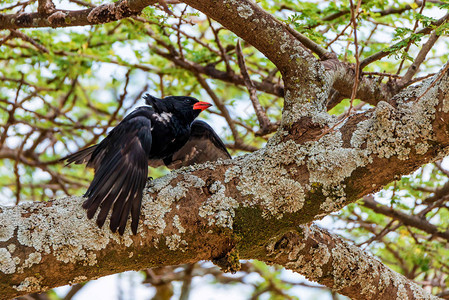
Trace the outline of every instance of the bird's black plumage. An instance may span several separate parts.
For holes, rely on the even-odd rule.
[[[209,161],[214,161],[220,158],[231,158],[231,157],[222,141],[215,132],[206,122],[199,120],[195,120],[191,125],[191,130],[189,139],[182,148],[177,151],[172,155],[167,157],[163,160],[165,165],[172,169],[176,169],[180,167],[192,165],[196,163],[203,163]]]
[[[110,210],[112,209],[110,229],[114,232],[124,233],[129,213],[132,217],[131,229],[136,234],[139,220],[142,194],[148,175],[148,164],[155,167],[164,164],[172,169],[193,164],[231,157],[222,141],[208,124],[202,121],[194,121],[201,111],[209,107],[207,102],[199,102],[196,98],[181,96],[171,96],[161,99],[146,94],[144,98],[149,106],[139,107],[123,119],[100,143],[81,150],[62,159],[70,163],[80,164],[84,163],[95,169],[95,176],[84,196],[88,198],[83,204],[89,218],[93,217],[98,209],[97,226],[102,227]]]

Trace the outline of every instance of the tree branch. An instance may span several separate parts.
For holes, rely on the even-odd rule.
[[[94,221],[86,219],[85,211],[81,207],[82,197],[71,197],[44,203],[33,203],[0,209],[0,294],[11,297],[69,283],[79,282],[95,277],[132,269],[139,269],[170,264],[191,263],[200,260],[213,260],[225,269],[234,270],[238,267],[237,258],[263,258],[274,241],[278,241],[286,232],[320,218],[365,195],[377,190],[396,176],[409,173],[425,163],[437,159],[449,151],[449,138],[445,129],[449,119],[449,82],[446,67],[432,79],[409,88],[391,100],[392,105],[381,101],[375,109],[349,117],[341,127],[316,140],[317,130],[304,132],[294,125],[289,135],[275,135],[265,148],[237,159],[204,164],[181,169],[153,182],[145,189],[139,233],[133,237],[128,229],[122,238],[106,229],[97,229]],[[331,271],[335,279],[333,286],[349,277],[345,270],[340,273]],[[300,266],[295,264],[293,268],[298,271]]]
[[[0,29],[36,28],[41,27],[61,27],[80,26],[101,24],[114,21],[140,13],[142,9],[157,2],[156,0],[123,0],[110,4],[101,5],[97,7],[74,11],[68,10],[52,9],[51,0],[39,1],[38,12],[29,13],[7,14],[0,14]],[[49,15],[49,9],[53,12]]]
[[[408,69],[406,73],[401,80],[402,81],[398,84],[403,86],[407,84],[418,71],[420,66],[424,61],[428,53],[432,48],[438,39],[439,35],[438,36],[434,30],[429,37],[428,41],[425,43],[417,55],[412,64]]]
[[[185,2],[214,19],[259,50],[272,62],[276,65],[283,77],[285,88],[288,92],[285,97],[284,110],[302,111],[303,116],[310,116],[317,111],[323,112],[326,108],[325,102],[327,101],[326,92],[329,88],[326,84],[325,77],[316,77],[314,71],[323,68],[317,59],[303,47],[301,43],[289,30],[285,25],[266,12],[251,0],[222,0],[211,2],[199,0],[186,0]],[[285,126],[294,120],[286,120]]]
[[[338,12],[334,13],[333,13],[322,18],[321,22],[318,21],[317,23],[312,26],[305,27],[308,29],[312,29],[322,25],[326,22],[332,21],[339,18],[350,14],[350,10],[348,9],[346,10],[342,10]],[[380,16],[384,16],[392,14],[400,14],[406,11],[414,9],[412,6],[408,4],[401,8],[397,8],[391,7],[384,10],[371,12],[374,14]],[[415,1],[414,3],[419,7],[423,6],[423,1]],[[437,3],[440,1],[431,0],[427,2]]]
[[[372,209],[374,212],[379,213],[400,221],[405,225],[417,228],[434,236],[439,237],[445,239],[449,242],[449,230],[442,231],[441,229],[424,219],[417,216],[413,216],[394,209],[376,202],[372,196],[367,196],[363,198],[363,205],[368,208]]]
[[[250,1],[246,2],[241,2],[236,6],[231,5],[225,6],[226,1],[220,2],[221,7],[209,6],[198,0],[185,1],[195,6],[221,23],[236,33],[256,47],[274,62],[282,73],[286,86],[290,90],[289,95],[286,99],[286,108],[306,112],[311,109],[290,107],[291,100],[301,104],[297,99],[305,99],[303,104],[307,106],[308,99],[314,98],[312,84],[317,84],[316,89],[322,90],[320,82],[307,70],[314,69],[320,69],[318,62],[310,53],[302,48],[302,43],[312,49],[317,45],[309,45],[308,41],[298,35],[296,31],[281,23]],[[8,29],[30,27],[63,27],[99,24],[113,21],[139,13],[147,5],[154,4],[156,0],[142,0],[138,1],[123,1],[88,9],[76,11],[70,11],[58,10],[49,16],[45,17],[38,13],[29,13],[10,15],[0,15],[0,29]],[[210,76],[217,79],[240,84],[244,84],[243,77],[218,70],[211,66],[205,67],[179,59],[170,54],[159,51],[158,54],[170,59],[178,66]],[[395,89],[375,82],[371,79],[365,79],[360,83],[357,97],[368,103],[375,104],[382,100],[387,100]],[[348,86],[352,86],[354,81],[350,66],[339,64],[338,70],[342,72],[336,72],[334,88],[339,91],[341,97],[349,97]],[[265,82],[254,82],[256,89],[280,96],[284,96],[284,88]],[[322,111],[326,108],[327,97],[322,97],[313,104]],[[334,57],[324,50],[314,50],[323,59],[328,59]],[[300,86],[306,86],[309,88],[296,92]],[[261,32],[257,36],[253,35],[253,31]],[[249,17],[251,26],[247,26]],[[373,83],[378,87],[373,90]],[[267,40],[260,39],[263,35]],[[226,7],[232,10],[226,12]]]
[[[191,62],[186,60],[182,60],[177,57],[171,53],[163,52],[155,48],[152,50],[157,54],[173,62],[177,66],[190,71],[196,74],[204,74],[212,78],[235,84],[244,85],[244,81],[243,77],[236,74],[230,74],[226,72],[219,70],[213,65],[209,65],[203,66],[197,63]],[[254,84],[258,90],[281,97],[285,96],[284,95],[284,88],[283,86],[264,81],[255,81]],[[147,66],[142,65],[138,65],[143,69]]]
[[[43,15],[52,13],[55,9],[55,6],[52,0],[38,0],[38,13],[42,14]]]
[[[320,283],[341,294],[348,296],[352,299],[389,299],[393,300],[400,299],[439,299],[431,295],[415,283],[390,269],[359,248],[349,244],[343,240],[316,226],[312,226],[309,233],[305,230],[298,232],[291,231],[267,246],[270,262],[282,265],[289,269],[302,274],[310,280]]]
[[[11,29],[10,32],[11,32],[11,36],[20,38],[21,39],[24,41],[28,42],[34,46],[39,50],[42,52],[47,53],[49,53],[49,50],[44,46],[40,44],[30,37],[18,30]]]
[[[398,46],[399,47],[401,48],[405,46],[403,40],[401,40],[393,45],[389,48],[365,58],[361,63],[361,69],[362,69],[375,61],[382,59],[382,58],[391,54],[393,50],[398,50]],[[428,34],[434,30],[434,28],[439,26],[446,22],[449,18],[449,13],[444,16],[438,20],[434,22],[431,22],[430,26],[427,27],[420,30],[413,34],[421,34],[423,35]]]
[[[240,40],[237,41],[236,51],[238,59],[238,63],[244,80],[245,86],[247,87],[251,101],[261,128],[260,134],[263,135],[271,131],[272,124],[267,116],[260,103],[257,97],[256,89],[252,81],[249,76],[248,71],[246,67],[241,47]]]
[[[243,238],[236,239],[230,228],[223,228],[217,223],[210,224],[211,218],[219,221],[219,217],[210,215],[209,222],[186,209],[184,201],[176,200],[179,190],[162,196],[168,189],[162,188],[158,194],[162,197],[153,200],[147,196],[143,204],[143,219],[138,235],[132,236],[129,228],[123,237],[112,233],[107,229],[99,230],[93,221],[87,220],[81,205],[83,199],[79,197],[69,197],[45,203],[35,203],[0,209],[1,228],[0,243],[0,272],[4,273],[0,278],[0,289],[2,296],[9,298],[28,293],[44,291],[49,288],[69,283],[73,284],[113,273],[134,269],[191,263],[201,260],[214,260],[223,267],[231,265],[239,258],[245,259],[254,258],[264,261],[283,265],[346,295],[360,299],[376,299],[374,295],[385,294],[386,298],[407,293],[410,299],[432,299],[429,295],[414,283],[395,273],[357,248],[315,226],[300,233],[292,229],[278,231],[279,227],[270,229],[262,226],[283,224],[275,219],[264,218],[253,209],[236,210],[234,228],[247,226],[244,231],[257,229],[265,232],[264,238],[258,242]],[[154,182],[155,186],[147,191],[158,188],[170,181],[169,176]],[[229,207],[216,208],[224,219],[230,213]],[[368,289],[353,289],[364,281]],[[165,197],[172,198],[172,203],[163,203]],[[233,253],[230,259],[223,261],[227,253]],[[182,211],[177,209],[175,203],[184,207]],[[165,214],[169,223],[162,223]],[[179,171],[177,175],[187,174]]]

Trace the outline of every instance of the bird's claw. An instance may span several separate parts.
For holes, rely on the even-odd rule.
[[[150,188],[153,187],[154,183],[153,182],[153,177],[148,177],[147,180],[146,184],[146,188]]]

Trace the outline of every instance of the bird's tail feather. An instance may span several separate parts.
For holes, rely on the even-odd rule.
[[[112,158],[108,158],[107,163],[95,174],[94,179],[91,183],[87,191],[84,196],[89,198],[83,203],[83,208],[87,209],[88,218],[92,218],[100,205],[109,195],[113,194],[111,188],[115,180],[120,179],[122,173],[120,171],[124,168],[124,164],[119,165],[120,161],[119,157],[121,153],[117,152]],[[116,169],[119,168],[119,172],[111,172]]]
[[[131,176],[127,177],[127,182],[124,184],[127,186],[131,186],[131,187],[127,193],[126,197],[127,201],[115,201],[110,220],[110,228],[112,232],[116,232],[120,224],[121,216],[122,213],[127,202],[133,200],[135,195],[135,190],[137,189],[138,183],[137,173],[138,172],[134,171]]]
[[[123,188],[123,184],[127,177],[125,176],[120,176],[114,180],[113,186],[109,194],[105,197],[101,203],[100,207],[100,211],[97,217],[97,224],[100,228],[103,226],[109,211],[112,206],[115,202],[122,202],[121,198],[125,198],[128,193],[128,191]]]

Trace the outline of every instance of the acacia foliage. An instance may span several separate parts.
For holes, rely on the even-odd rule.
[[[243,40],[241,53],[237,47],[237,36],[206,16],[178,1],[163,1],[158,4],[149,6],[138,16],[96,26],[52,29],[44,28],[4,30],[0,32],[0,124],[0,203],[7,204],[33,200],[43,201],[64,195],[81,194],[93,176],[81,166],[65,168],[57,161],[61,156],[99,141],[120,119],[141,102],[140,97],[146,91],[158,96],[187,94],[216,104],[209,116],[235,156],[261,148],[276,128],[281,116],[283,101],[283,85],[281,76],[273,64],[252,46]],[[266,11],[310,40],[309,49],[320,57],[319,47],[336,55],[339,60],[363,67],[361,76],[378,80],[400,89],[419,81],[437,71],[447,60],[447,4],[436,1],[412,2],[393,1],[335,2],[264,1],[257,2]],[[390,184],[376,198],[348,206],[334,218],[343,235],[373,252],[392,268],[432,289],[435,294],[446,295],[448,265],[444,259],[447,255],[447,208],[445,203],[447,172],[444,165],[430,166]],[[346,114],[365,110],[371,107],[361,99],[348,99],[348,96],[335,94],[329,101],[329,113],[345,118]],[[36,11],[38,3],[34,1],[3,1],[0,12],[5,14]],[[69,1],[69,9],[86,9],[102,2]],[[248,97],[252,92],[262,109],[255,107]],[[152,176],[163,174],[166,170],[157,170]],[[245,66],[238,62],[244,56]]]

